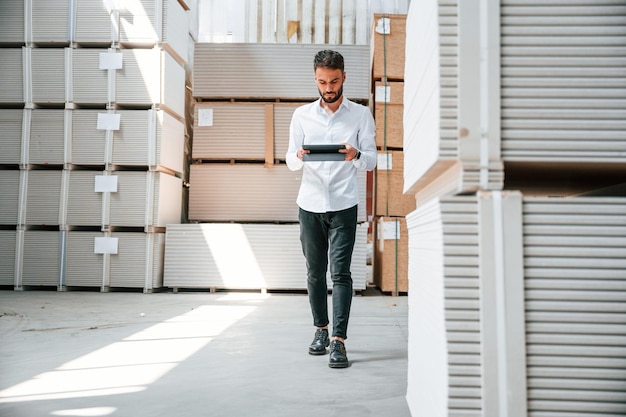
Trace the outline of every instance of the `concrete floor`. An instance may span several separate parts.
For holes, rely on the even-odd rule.
[[[0,416],[16,417],[73,416],[158,417],[192,417],[225,416],[284,417],[331,416],[354,417],[379,416],[409,417],[410,413],[405,401],[407,369],[407,297],[384,296],[372,289],[354,297],[347,348],[352,367],[345,369],[331,369],[327,366],[328,356],[308,356],[307,348],[313,336],[308,300],[305,294],[215,293],[192,292],[143,294],[123,292],[102,293],[92,292],[0,291]]]

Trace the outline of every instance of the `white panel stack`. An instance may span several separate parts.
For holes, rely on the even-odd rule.
[[[26,100],[24,96],[24,75],[25,69],[23,53],[23,48],[0,48],[0,74],[3,74],[0,78],[0,103],[17,104],[23,104]]]
[[[256,224],[212,223],[210,224],[189,224],[168,226],[166,234],[165,271],[165,286],[175,288],[279,289],[298,290],[306,290],[306,270],[299,239],[299,224]],[[367,248],[367,224],[359,224],[357,231],[357,236],[352,261],[352,275],[355,290],[364,290],[366,286],[366,273],[365,260]],[[329,280],[329,288],[333,287]]]
[[[71,231],[67,233],[66,256],[67,262],[63,285],[67,287],[99,287],[106,292],[110,287],[121,288],[142,288],[145,293],[163,287],[163,265],[165,242],[165,233],[122,232],[118,233]]]
[[[183,172],[184,152],[184,125],[176,118],[162,111],[148,110],[119,110],[114,113],[119,114],[120,122],[120,129],[113,132],[111,161],[112,165],[133,166],[149,166],[154,168],[159,167],[178,173]]]
[[[21,251],[22,266],[21,274],[18,278],[16,285],[17,288],[35,286],[59,287],[61,280],[61,266],[62,258],[63,236],[65,232],[53,231],[25,230],[17,233],[23,233],[23,246],[17,249]]]
[[[5,286],[9,286],[13,287],[15,284],[15,271],[17,230],[0,230],[0,287]]]
[[[95,239],[103,237],[105,233],[99,232],[67,231],[66,248],[66,257],[65,276],[62,284],[68,287],[100,287],[103,285],[104,263],[104,254],[99,253],[95,253]]]
[[[0,170],[0,194],[2,197],[0,200],[0,225],[17,225],[20,211],[20,193],[22,178],[19,170]]]
[[[111,237],[118,240],[118,253],[109,255],[110,273],[107,283],[105,276],[105,286],[123,288],[143,288],[145,292],[149,292],[153,289],[163,287],[163,268],[165,245],[165,233],[141,233],[125,232],[123,233],[112,233]]]
[[[0,109],[0,148],[3,150],[0,153],[0,164],[19,164],[21,160],[21,146],[22,140],[23,118],[24,109]]]
[[[0,13],[0,38],[4,44],[5,43],[20,45],[24,44],[25,40],[25,0],[13,0],[11,1],[4,1],[2,5],[2,13]],[[7,72],[1,71],[0,71],[3,75]],[[0,56],[4,52],[0,52]],[[0,87],[0,92],[3,90]]]
[[[63,165],[65,153],[64,154],[65,138],[64,134],[65,120],[65,111],[62,109],[25,109],[26,116],[30,112],[30,126],[25,126],[28,133],[28,152],[25,164],[54,165]]]
[[[71,0],[30,0],[30,5],[32,16],[30,27],[32,32],[32,42],[43,46],[59,44],[68,44],[70,39],[70,14]]]
[[[48,104],[52,103],[59,104],[65,103],[66,97],[65,48],[24,48],[30,54],[29,61],[30,76],[31,82],[29,86],[32,90],[31,99],[34,103]]]
[[[157,105],[172,112],[180,117],[184,116],[185,69],[169,55],[166,51],[156,48],[152,49],[127,49],[121,50],[124,68],[116,70],[115,77],[115,102],[121,105]]]
[[[485,410],[509,408],[508,416],[537,417],[549,414],[596,413],[614,414],[622,411],[626,388],[621,379],[622,353],[626,347],[623,304],[626,298],[626,197],[572,197],[568,198],[522,197],[521,193],[493,191],[471,196],[454,196],[430,200],[408,216],[410,261],[409,368],[407,399],[413,415],[485,415]]]
[[[189,20],[186,12],[178,0],[143,0],[120,2],[88,1],[76,0],[76,12],[75,35],[73,40],[82,46],[103,45],[108,45],[119,42],[127,47],[150,47],[158,44],[163,46],[178,55],[181,62],[187,61],[187,35],[189,31]]]
[[[117,192],[109,192],[110,204],[107,222],[105,224],[111,226],[138,227],[164,227],[168,224],[180,223],[181,219],[182,195],[182,179],[160,172],[149,172],[115,171],[111,176],[117,178]]]
[[[103,206],[104,192],[100,191],[96,191],[96,183],[98,177],[102,178],[106,172],[86,170],[73,170],[68,172],[67,197],[66,216],[64,224],[72,226],[97,226],[99,227],[103,225]]]
[[[66,134],[68,142],[66,162],[73,165],[86,166],[104,166],[108,160],[107,155],[107,141],[110,137],[105,129],[98,129],[98,119],[100,113],[107,113],[106,111],[100,110],[77,109],[75,110],[66,110],[68,121]]]
[[[69,101],[79,104],[102,104],[111,101],[109,97],[109,70],[100,66],[101,54],[103,59],[109,56],[108,53],[117,53],[113,50],[109,50],[102,48],[78,48],[71,50],[72,76],[71,90],[70,94]]]
[[[626,321],[624,317],[626,301],[626,198],[572,198],[566,199],[529,197],[524,199],[524,233],[526,321],[527,325],[528,399],[529,417],[537,417],[550,414],[571,415],[623,415],[626,386],[624,380],[624,353],[626,349]]]
[[[319,95],[313,79],[313,58],[320,49],[328,49],[328,45],[278,44],[256,44],[198,43],[195,49],[193,80],[193,96],[200,98],[260,98],[317,99]],[[361,45],[332,45],[344,56],[347,76],[344,93],[348,99],[367,101],[370,95],[369,47]]]
[[[24,171],[21,172],[26,182],[26,193],[22,200],[23,205],[20,210],[25,216],[23,225],[50,226],[57,226],[61,224],[60,220],[62,205],[63,171],[59,170],[34,170]]]
[[[283,164],[267,168],[260,164],[228,164],[209,163],[190,165],[190,184],[189,219],[196,221],[237,221],[298,222],[298,208],[296,201],[300,184],[301,172],[292,172]],[[358,217],[359,222],[366,221],[365,200],[366,177],[363,172],[359,177],[359,187],[360,199]]]
[[[301,103],[216,102],[203,102],[195,104],[194,131],[194,137],[192,158],[199,160],[258,160],[272,163],[276,160],[284,160],[288,148],[289,136],[289,128],[293,112]]]
[[[626,163],[626,107],[626,80],[624,76],[626,45],[623,28],[626,24],[626,4],[622,2],[597,2],[593,1],[573,2],[546,1],[539,6],[533,3],[510,0],[503,0],[501,5],[502,33],[502,157],[505,162],[574,163]],[[560,19],[564,16],[572,16],[573,23],[548,25],[544,23]]]
[[[16,259],[22,259],[37,250],[35,243],[28,241],[29,233],[43,233],[47,240],[54,232],[59,238],[59,272],[54,274],[22,268],[22,260],[15,269],[14,288],[43,285],[108,287],[111,280],[107,270],[109,253],[97,253],[94,244],[81,246],[85,237],[117,232],[145,233],[144,240],[163,241],[165,224],[181,222],[182,180],[179,176],[184,172],[186,64],[189,53],[188,6],[176,0],[101,1],[97,0],[18,0],[3,4],[0,16],[0,98],[0,153],[0,190],[4,196],[0,204],[0,224],[17,232]],[[141,287],[147,290],[162,285],[162,271],[152,271],[149,279],[141,272]],[[122,268],[146,269],[146,262],[132,254]],[[65,277],[65,256],[67,248],[78,257]],[[124,285],[121,275],[114,285],[135,287],[136,283]],[[71,232],[70,243],[65,247],[65,235]],[[100,269],[99,277],[92,277],[93,271]],[[100,258],[98,266],[89,263]]]

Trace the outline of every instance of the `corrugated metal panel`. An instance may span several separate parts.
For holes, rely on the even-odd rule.
[[[94,43],[109,43],[113,40],[112,31],[112,18],[107,8],[107,3],[100,0],[81,0],[76,2],[76,8],[75,33],[74,40],[79,43],[93,44]]]
[[[478,250],[478,205],[475,197],[449,197],[441,200],[434,199],[420,206],[406,217],[409,236],[409,304],[416,307],[409,312],[409,372],[407,400],[413,415],[482,416],[481,404],[482,400],[479,293]]]
[[[171,223],[177,223],[181,222],[182,180],[164,173],[154,172],[115,171],[114,175],[118,176],[118,191],[110,193],[110,213],[109,224],[113,226],[139,227],[150,226],[163,227]]]
[[[29,286],[58,286],[60,283],[60,260],[61,252],[62,232],[56,231],[32,231],[24,230],[23,255],[23,260],[21,281],[22,285]]]
[[[98,113],[105,113],[101,110],[81,110],[71,110],[69,116],[71,119],[72,132],[71,130],[71,150],[70,163],[78,165],[104,165],[105,161],[106,137],[106,130],[97,130]]]
[[[5,103],[24,103],[24,69],[22,48],[4,48],[0,50],[0,73],[3,75],[0,78],[0,102]]]
[[[112,160],[113,165],[138,166],[153,166],[157,165],[171,169],[177,172],[182,172],[184,156],[184,125],[176,119],[162,111],[146,110],[120,110],[115,113],[120,114],[120,130],[113,131]]]
[[[65,103],[65,48],[27,48],[31,55],[32,65],[31,76],[32,74],[32,101],[35,103]]]
[[[27,163],[32,164],[56,164],[60,165],[64,163],[64,115],[65,111],[61,109],[33,109],[31,116],[30,137],[29,142],[28,159]]]
[[[290,171],[285,165],[276,165],[272,167],[265,167],[261,164],[233,164],[210,163],[190,166],[189,219],[196,221],[263,221],[298,222],[298,209],[296,200],[300,185],[301,172]],[[366,221],[365,211],[366,175],[362,172],[359,176],[359,189],[360,197],[358,221]]]
[[[62,171],[58,170],[31,170],[27,172],[27,194],[26,201],[25,220],[27,225],[59,225],[59,221],[62,179]]]
[[[166,234],[164,285],[168,287],[192,288],[197,287],[211,287],[231,289],[306,289],[306,269],[299,239],[299,224],[225,224],[213,223],[211,224],[185,224],[168,226]],[[352,262],[352,274],[355,290],[363,290],[366,286],[366,256],[367,224],[360,224],[358,228]],[[329,280],[328,286],[333,287]]]
[[[554,198],[526,197],[524,201],[524,236],[527,338],[527,347],[529,416],[534,417],[550,415],[623,415],[626,411],[624,403],[626,385],[624,377],[626,342],[626,198],[577,197],[560,199]]]
[[[4,1],[2,5],[2,12],[0,15],[0,43],[7,44],[24,44],[25,38],[25,11],[24,0],[13,0],[11,1]]]
[[[157,24],[157,9],[155,0],[139,0],[131,2],[124,2],[123,7],[118,10],[119,16],[119,42],[144,43],[154,44],[159,38]]]
[[[5,225],[18,225],[18,217],[20,193],[20,171],[16,170],[0,170],[0,194],[2,197],[0,200],[0,224]]]
[[[67,231],[66,248],[66,267],[64,284],[68,286],[93,287],[101,287],[103,283],[103,268],[104,258],[103,254],[98,254],[94,253],[94,242],[95,238],[104,236],[102,232],[83,232]]]
[[[502,4],[502,158],[507,161],[625,162],[626,139],[623,132],[626,127],[626,86],[623,69],[626,64],[626,5],[622,2],[598,2],[590,0],[574,2],[546,1],[540,5],[514,0],[505,0]]]
[[[457,77],[458,73],[458,6],[456,0],[432,0],[412,3],[407,18],[407,45],[416,42],[415,48],[407,48],[405,57],[406,65],[404,84],[404,141],[403,148],[407,159],[415,162],[405,165],[405,190],[410,188],[421,179],[423,175],[439,161],[449,161],[456,160],[458,156],[457,129],[458,101]],[[424,55],[433,57],[425,60]]]
[[[118,238],[118,254],[110,254],[110,277],[109,286],[114,287],[143,288],[147,290],[162,287],[162,266],[160,266],[163,258],[164,244],[164,233],[154,234],[126,232],[128,233],[111,233],[112,237]],[[146,285],[146,276],[148,273],[153,274],[152,287]]]
[[[15,285],[15,268],[16,252],[17,232],[14,230],[0,230],[0,285],[12,286]]]
[[[31,8],[32,12],[32,40],[36,43],[69,43],[69,28],[70,0],[32,0]]]
[[[96,176],[102,175],[102,171],[93,171],[73,170],[69,172],[69,177],[66,220],[66,224],[70,226],[100,226],[102,223],[102,205],[103,193],[95,191],[95,181]]]
[[[22,128],[23,116],[24,110],[20,109],[0,109],[0,146],[2,150],[0,153],[0,164],[19,164],[21,160]]]
[[[87,103],[107,103],[108,99],[108,70],[100,69],[99,59],[101,53],[107,53],[106,49],[77,48],[72,50],[72,101],[76,103],[86,104]]]
[[[194,131],[192,155],[193,159],[254,159],[263,160],[265,156],[265,144],[266,126],[265,103],[230,103],[216,102],[214,103],[199,103],[195,105]],[[208,112],[212,114],[212,124],[208,125],[198,116],[202,116]]]
[[[205,98],[272,98],[315,99],[319,96],[313,77],[312,65],[315,54],[322,49],[327,49],[329,45],[279,44],[218,44],[200,43],[195,46],[193,77],[193,96]],[[350,99],[368,100],[370,95],[370,56],[369,47],[358,45],[333,45],[344,57],[347,76],[344,93]]]

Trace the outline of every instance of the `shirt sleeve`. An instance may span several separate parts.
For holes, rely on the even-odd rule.
[[[360,124],[359,122],[358,143],[358,148],[361,153],[360,159],[352,161],[356,168],[364,170],[371,171],[376,167],[377,159],[377,152],[375,138],[375,122],[369,108],[364,108]]]
[[[298,114],[298,110],[293,113],[289,131],[289,144],[287,152],[285,156],[287,166],[290,170],[295,171],[302,169],[305,163],[297,157],[298,150],[302,147],[304,136],[303,130],[299,121]]]

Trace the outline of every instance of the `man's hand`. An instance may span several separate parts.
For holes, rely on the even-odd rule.
[[[305,150],[302,148],[300,148],[297,153],[297,155],[298,159],[302,160],[303,158],[303,154],[307,154],[310,153],[310,150]]]
[[[347,161],[351,161],[356,159],[359,150],[353,147],[349,144],[345,143],[345,149],[340,149],[339,152],[341,153],[345,153],[346,155],[345,160]]]

